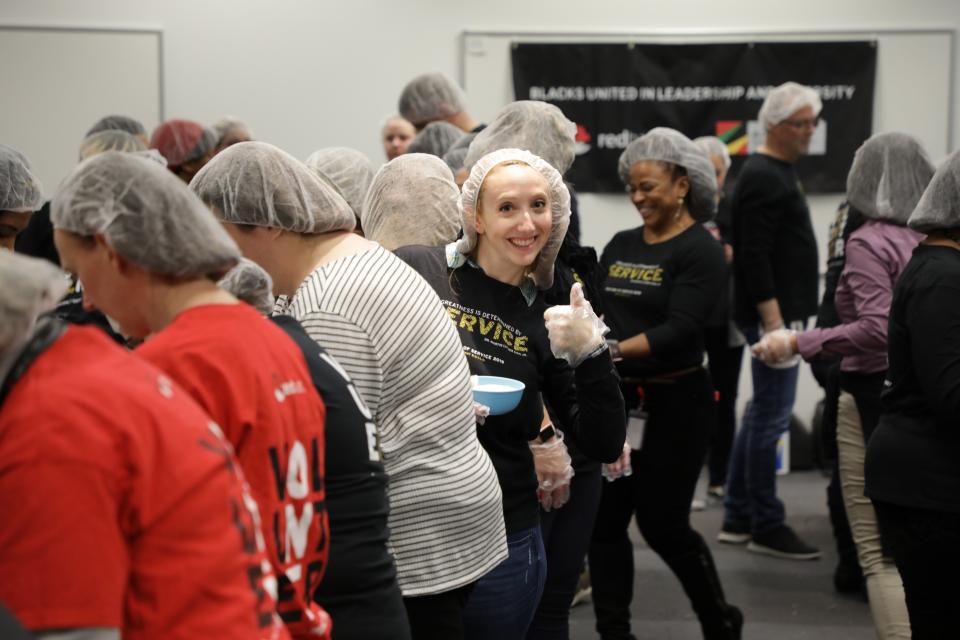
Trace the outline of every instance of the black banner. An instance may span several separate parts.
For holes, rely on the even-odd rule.
[[[680,44],[562,44],[532,43],[515,45],[512,52],[513,82],[516,98],[547,101],[559,107],[577,126],[577,158],[567,177],[580,191],[623,191],[616,169],[619,155],[631,140],[655,126],[673,127],[691,138],[714,134],[726,142],[734,160],[730,176],[734,179],[743,159],[763,142],[765,133],[755,120],[768,90],[790,79],[817,89],[823,101],[821,121],[811,143],[810,154],[800,159],[796,167],[807,192],[845,192],[846,177],[856,148],[871,135],[876,63],[876,42],[816,42]]]

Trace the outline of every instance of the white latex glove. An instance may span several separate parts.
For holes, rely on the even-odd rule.
[[[528,444],[533,454],[535,469],[538,481],[538,498],[543,508],[547,511],[559,508],[569,500],[569,487],[570,481],[574,474],[569,454],[563,440],[563,434],[557,429],[555,437],[544,444],[533,440]]]
[[[473,402],[473,406],[476,422],[481,425],[485,424],[485,419],[489,416],[490,410],[487,406],[477,402]]]
[[[538,489],[538,499],[542,508],[548,512],[552,510],[561,508],[569,501],[570,493],[570,484],[568,483],[557,488],[549,492]]]
[[[631,453],[631,447],[625,441],[621,455],[618,460],[612,463],[602,465],[601,473],[608,482],[612,482],[622,477],[627,477],[632,475],[632,468],[630,455]]]
[[[764,334],[759,342],[751,346],[751,354],[769,366],[776,367],[791,367],[796,365],[799,359],[792,346],[792,339],[796,332],[794,331],[780,328]]]
[[[544,312],[545,325],[548,331],[552,352],[558,358],[564,359],[574,368],[588,357],[606,346],[604,338],[609,329],[594,312],[589,302],[584,298],[581,283],[574,283],[570,293],[570,305],[557,305],[549,308]]]

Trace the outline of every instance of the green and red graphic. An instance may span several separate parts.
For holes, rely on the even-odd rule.
[[[716,121],[716,136],[726,144],[728,151],[731,156],[744,155],[748,155],[748,139],[746,126],[746,122],[741,120]]]

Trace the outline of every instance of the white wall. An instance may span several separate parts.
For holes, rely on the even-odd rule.
[[[301,158],[323,145],[352,145],[379,160],[378,129],[381,119],[394,110],[397,95],[408,78],[425,70],[440,70],[456,78],[459,72],[459,34],[466,29],[589,32],[669,29],[794,30],[906,29],[911,27],[958,28],[960,13],[956,0],[846,0],[810,0],[804,3],[739,0],[682,0],[656,3],[631,0],[556,0],[550,4],[496,0],[461,2],[446,0],[367,1],[285,0],[270,2],[262,0],[3,0],[0,4],[0,24],[117,27],[158,27],[164,30],[166,117],[188,117],[208,122],[227,112],[249,119],[258,137],[275,143]],[[952,148],[960,147],[960,132],[954,130]],[[922,116],[922,95],[918,99],[918,116]],[[960,79],[960,64],[954,63],[954,73]]]
[[[660,29],[727,29],[732,31],[819,30],[834,31],[923,28],[956,29],[960,26],[960,6],[956,0],[811,0],[791,3],[754,0],[682,0],[656,3],[631,0],[557,0],[547,3],[488,0],[482,3],[445,0],[370,1],[284,0],[269,2],[262,0],[4,0],[0,5],[0,25],[21,25],[161,28],[164,34],[165,116],[191,118],[209,123],[222,114],[235,114],[249,121],[257,137],[271,142],[302,158],[317,148],[334,145],[355,146],[376,161],[383,159],[377,134],[381,120],[395,110],[397,95],[408,78],[431,69],[459,76],[459,35],[463,30],[588,32],[595,31],[648,31]],[[585,240],[601,246],[614,231],[637,224],[626,198],[585,194],[582,200]],[[822,196],[810,199],[821,246],[837,197]],[[797,412],[807,419],[817,394],[805,380]],[[954,86],[960,88],[960,45],[953,60]],[[960,148],[960,127],[955,127],[949,149]],[[923,95],[917,95],[917,118],[923,118]],[[30,94],[3,98],[30,101]],[[69,109],[70,95],[63,95],[63,109]]]

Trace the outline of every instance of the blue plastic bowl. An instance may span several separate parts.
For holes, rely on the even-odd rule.
[[[475,401],[490,408],[490,415],[500,415],[508,413],[516,408],[520,401],[525,387],[524,383],[513,379],[495,376],[475,376],[474,381],[473,395]],[[496,389],[487,389],[488,386],[496,386]]]

